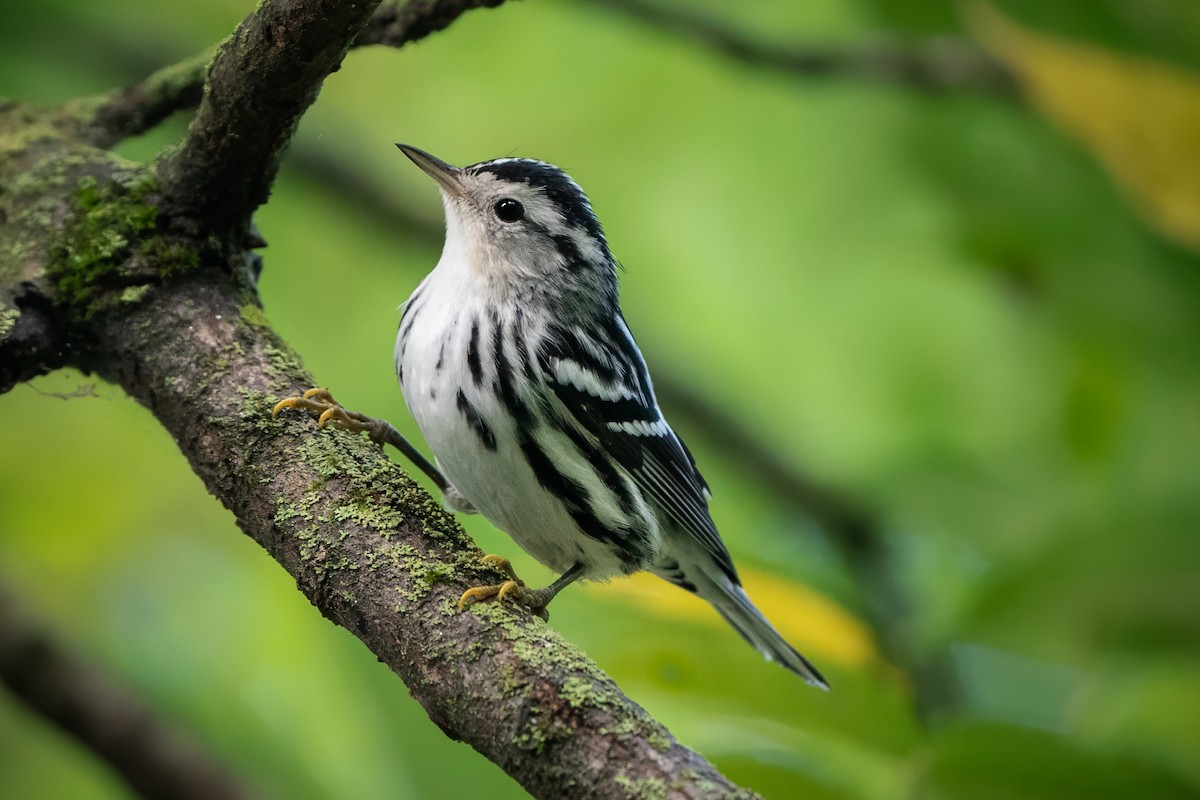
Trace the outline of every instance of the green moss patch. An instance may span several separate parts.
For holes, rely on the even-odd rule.
[[[71,214],[51,245],[49,275],[62,302],[80,319],[88,319],[100,311],[122,303],[141,302],[148,287],[166,278],[184,273],[200,265],[200,255],[195,249],[162,235],[158,229],[157,182],[149,169],[131,166],[120,178],[102,183],[89,175],[80,179],[72,199]]]
[[[15,327],[21,313],[16,309],[0,305],[0,339],[5,338]]]

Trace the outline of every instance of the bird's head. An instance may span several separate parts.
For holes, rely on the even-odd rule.
[[[457,262],[493,280],[517,285],[532,281],[546,283],[568,292],[573,288],[615,295],[615,266],[602,229],[583,190],[564,171],[548,163],[525,158],[502,158],[457,168],[416,147],[398,143],[402,152],[439,184],[447,218],[446,246],[442,260]]]

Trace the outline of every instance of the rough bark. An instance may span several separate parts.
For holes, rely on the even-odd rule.
[[[172,224],[197,225],[219,233],[247,223],[251,213],[266,200],[285,148],[303,112],[314,102],[325,77],[338,69],[351,41],[368,22],[380,0],[349,2],[306,2],[302,0],[264,0],[257,12],[248,16],[219,48],[207,70],[207,87],[180,153],[160,160],[160,173],[165,189],[163,209],[173,217]]]
[[[163,72],[133,90],[48,110],[12,103],[0,107],[0,389],[66,364],[104,376],[151,410],[172,436],[207,489],[234,513],[240,527],[296,578],[297,586],[325,616],[351,631],[399,675],[446,735],[467,742],[540,797],[749,797],[620,692],[611,679],[547,625],[520,608],[484,603],[458,613],[456,600],[467,587],[499,579],[479,565],[481,554],[449,515],[365,438],[335,431],[320,432],[299,414],[272,420],[270,405],[315,383],[296,356],[268,325],[253,287],[260,266],[248,216],[266,197],[282,148],[319,86],[369,20],[374,3],[267,0],[220,49],[208,72],[203,101],[186,143],[152,167],[142,167],[97,148],[169,114],[186,79]],[[434,30],[479,2],[419,2],[406,24]]]
[[[552,629],[527,612],[501,604],[484,604],[460,614],[456,601],[466,587],[501,579],[479,565],[482,554],[447,513],[364,437],[333,431],[318,433],[302,414],[270,419],[271,404],[312,384],[293,353],[268,328],[250,292],[219,275],[203,271],[161,290],[128,312],[109,315],[94,328],[100,354],[94,367],[149,407],[174,437],[195,471],[236,517],[240,526],[296,578],[298,587],[329,619],[351,631],[399,675],[446,735],[469,743],[541,797],[625,797],[627,786],[668,787],[686,796],[739,796],[737,790],[621,693],[612,681]]]

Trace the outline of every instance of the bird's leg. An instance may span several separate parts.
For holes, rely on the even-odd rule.
[[[304,392],[302,396],[289,397],[277,402],[272,411],[272,417],[277,416],[280,411],[287,408],[299,408],[308,411],[317,417],[319,428],[330,423],[350,431],[359,432],[365,431],[373,441],[381,445],[391,444],[432,480],[443,493],[457,493],[438,469],[410,444],[396,428],[384,420],[374,419],[361,413],[346,410],[335,400],[326,388],[313,388]]]
[[[580,577],[583,568],[583,564],[576,564],[550,585],[540,589],[529,589],[516,574],[508,559],[495,555],[488,555],[483,558],[483,563],[496,569],[508,576],[507,580],[499,584],[480,586],[469,589],[460,597],[459,608],[460,612],[470,605],[483,600],[502,600],[509,597],[533,611],[545,620],[548,619],[547,605],[560,591]]]

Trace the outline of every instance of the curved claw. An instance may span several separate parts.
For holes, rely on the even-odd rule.
[[[286,408],[296,408],[301,407],[300,404],[302,398],[290,397],[282,400],[275,404],[271,412],[272,418],[276,418],[280,411]]]
[[[453,507],[469,513],[475,513],[474,509],[446,479],[435,465],[431,463],[391,425],[383,420],[373,419],[359,412],[348,411],[335,400],[329,390],[323,387],[315,387],[304,391],[302,395],[284,398],[275,404],[271,411],[273,420],[283,409],[296,408],[304,410],[318,418],[318,427],[323,430],[329,422],[335,422],[336,426],[355,433],[367,433],[372,441],[381,446],[390,444],[401,452],[419,469],[426,474],[441,491],[447,495],[448,503]]]
[[[511,595],[518,601],[522,600],[528,592],[524,585],[515,580],[508,580],[501,584],[496,596],[497,601],[503,601],[505,597]]]
[[[486,600],[502,601],[508,598],[525,607],[544,620],[548,620],[548,612],[546,606],[557,592],[557,587],[553,586],[546,589],[530,590],[517,575],[508,559],[497,555],[486,555],[480,561],[484,565],[492,568],[506,575],[508,579],[498,584],[473,587],[464,592],[460,599],[458,606],[460,612],[474,603]]]
[[[323,411],[318,419],[317,423],[319,428],[323,428],[330,420],[336,420],[344,422],[348,420],[344,411],[340,406],[335,405]]]
[[[501,584],[494,585],[473,587],[465,591],[461,597],[458,606],[460,612],[474,603],[490,599],[501,600],[510,594],[519,600],[527,590],[523,585],[515,580],[508,580]]]
[[[326,424],[332,420],[342,423],[354,430],[358,430],[349,412],[342,408],[332,396],[328,389],[321,387],[316,387],[307,390],[300,396],[288,397],[278,402],[272,409],[272,418],[276,417],[281,410],[288,408],[296,408],[306,410],[315,414],[319,414],[318,427],[324,428]]]
[[[485,566],[490,567],[504,574],[508,579],[498,584],[473,587],[465,591],[461,597],[458,606],[460,612],[470,605],[483,600],[492,600],[501,601],[506,597],[512,596],[514,600],[523,601],[530,592],[518,577],[510,562],[507,558],[489,553],[480,559],[480,563]]]
[[[302,396],[306,399],[318,398],[328,403],[336,405],[336,402],[327,388],[321,387],[314,387],[305,391]]]
[[[306,390],[302,395],[285,398],[275,404],[272,410],[272,417],[275,418],[281,410],[288,408],[298,408],[313,411],[324,411],[330,407],[340,408],[327,389],[318,387]]]

